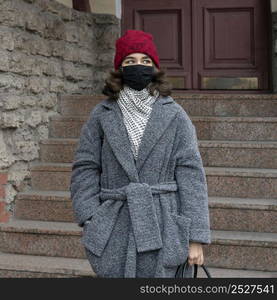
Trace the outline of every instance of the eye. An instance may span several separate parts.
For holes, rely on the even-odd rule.
[[[151,64],[151,60],[149,59],[145,59],[144,58],[143,63],[147,64]],[[134,60],[133,59],[129,59],[127,60],[123,63],[128,64],[134,62]]]

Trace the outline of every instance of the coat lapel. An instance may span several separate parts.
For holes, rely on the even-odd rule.
[[[137,160],[136,165],[138,172],[139,172],[150,153],[153,148],[159,140],[162,135],[169,125],[174,118],[177,112],[176,106],[172,104],[175,103],[171,97],[160,97],[154,103],[152,111],[149,119],[146,125],[145,130],[140,143],[138,152],[138,156]]]
[[[177,113],[177,109],[175,105],[171,105],[175,102],[171,97],[166,97],[160,96],[154,103],[150,116],[146,125],[142,139],[139,148],[137,161],[134,160],[133,154],[131,149],[131,145],[126,127],[125,126],[120,108],[117,102],[108,98],[100,103],[108,109],[103,115],[101,119],[102,126],[108,141],[116,157],[132,182],[139,182],[139,172],[152,149],[158,141],[161,136],[167,128]]]
[[[106,100],[102,101],[102,105],[103,105],[109,109],[103,115],[101,119],[103,130],[115,156],[127,174],[131,182],[139,182],[138,174],[137,173],[134,158],[132,153],[131,146],[126,128],[122,118],[120,108],[116,102],[116,101],[108,99],[106,102]]]

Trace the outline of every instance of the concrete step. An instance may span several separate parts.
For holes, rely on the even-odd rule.
[[[79,139],[75,138],[70,139],[62,138],[49,138],[51,139],[47,139],[40,141],[40,158],[41,162],[65,163],[72,163],[74,158],[74,153],[76,149],[77,145]]]
[[[7,253],[11,253],[46,256],[77,258],[86,258],[85,250],[80,241],[82,234],[82,229],[76,223],[62,222],[51,222],[27,220],[14,220],[0,224],[0,251]]]
[[[277,141],[234,141],[202,140],[198,141],[202,159],[205,166],[234,167],[268,168],[277,168]],[[43,162],[66,163],[72,163],[74,158],[74,153],[76,149],[78,140],[77,138],[68,139],[62,138],[50,138],[40,142],[40,160]]]
[[[259,198],[276,199],[277,191],[277,169],[242,168],[211,167],[205,167],[205,171],[207,180],[208,188],[208,192],[209,196],[231,197],[244,198]]]
[[[192,116],[191,119],[196,127],[198,139],[211,140],[222,140],[263,141],[277,141],[277,117],[225,117],[203,116]],[[49,137],[54,138],[79,138],[82,126],[88,117],[76,116],[59,116],[56,115],[51,117],[49,129]]]
[[[268,116],[277,117],[277,99],[276,94],[270,94],[266,95],[258,94],[257,95],[251,94],[203,94],[199,95],[195,94],[187,94],[173,93],[172,96],[174,100],[178,103],[187,111],[189,115],[194,116],[251,116],[264,117]]]
[[[210,267],[239,269],[250,270],[255,270],[277,272],[277,233],[246,232],[238,231],[226,231],[212,230],[212,244],[208,245],[204,245],[204,250],[205,260]]]
[[[0,252],[0,278],[66,278],[89,277],[93,278],[97,275],[93,271],[87,259],[68,258],[60,257],[54,257],[35,255],[30,255],[7,253]]]
[[[220,197],[209,197],[209,203],[211,224],[211,228],[217,230],[238,230],[245,231],[268,232],[277,232],[277,199],[252,199]],[[69,192],[59,191],[30,191],[18,193],[15,202],[15,211],[14,215],[16,219],[65,222],[75,222],[72,205]]]
[[[9,253],[60,257],[82,258],[86,258],[83,246],[80,241],[81,229],[75,223],[50,222],[18,220],[14,220],[4,224],[0,224],[0,252]],[[209,266],[213,267],[268,271],[277,271],[277,233],[240,232],[232,231],[218,231],[212,230],[212,244],[208,245],[204,245],[205,260]]]
[[[199,140],[198,142],[200,151],[204,166],[211,167],[232,167],[255,168],[277,168],[277,141],[231,141],[209,140]]]
[[[261,232],[268,232],[277,233],[277,199],[263,199],[243,198],[221,197],[213,197],[209,196],[209,201],[210,221],[211,229],[216,230],[248,231]]]
[[[69,191],[71,177],[72,167],[72,163],[48,163],[34,162],[30,164],[31,176],[31,182],[33,190],[48,190],[65,191]]]
[[[248,270],[236,269],[216,268],[210,267],[207,265],[209,271],[213,279],[214,278],[277,278],[277,272],[270,272],[258,271]],[[198,276],[196,277],[203,278],[207,278],[207,276],[201,267],[198,267]]]
[[[88,277],[95,278],[96,275],[91,268],[88,259],[77,259],[58,257],[51,257],[35,255],[30,255],[6,253],[0,252],[0,278],[65,278]],[[213,278],[277,278],[277,272],[268,272],[248,270],[217,268],[207,266]],[[198,267],[198,277],[203,279],[207,277],[202,268]]]
[[[14,215],[16,219],[46,221],[69,222],[75,222],[72,205],[72,201],[70,197],[70,192],[64,191],[38,191],[30,190],[32,191],[22,192],[18,193],[15,200],[15,208]]]
[[[211,140],[217,140],[252,141],[277,141],[277,117],[223,117],[195,116],[190,118],[196,127],[198,139]]]
[[[277,97],[273,94],[256,94],[258,95],[250,94],[188,94],[172,93],[173,99],[183,107],[187,111],[189,115],[204,116],[202,115],[217,116],[257,116],[261,117],[268,116],[277,117]],[[63,95],[59,103],[60,105],[60,112],[62,115],[83,116],[87,116],[89,111],[99,102],[107,98],[105,95],[94,96],[82,95]]]
[[[58,116],[53,116],[50,118],[49,129],[49,137],[54,138],[79,138],[81,130],[82,127],[84,123],[88,118],[88,116],[85,117],[81,116],[60,116],[56,115]]]
[[[67,116],[88,116],[90,111],[100,102],[108,97],[104,95],[61,95],[60,101],[58,102],[59,104],[59,110],[58,110],[62,115]]]
[[[209,190],[209,196],[239,197],[244,198],[275,198],[277,194],[277,169],[242,168],[209,167],[205,167],[206,176]],[[33,162],[30,167],[31,173],[31,182],[34,190],[46,190],[69,191],[70,183],[72,167],[72,163],[49,163]]]

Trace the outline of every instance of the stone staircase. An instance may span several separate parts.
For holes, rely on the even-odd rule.
[[[212,235],[212,244],[204,246],[205,263],[214,277],[277,277],[277,95],[265,94],[187,94],[175,93],[171,96],[187,111],[196,126],[200,149],[207,177]],[[49,139],[41,141],[40,160],[31,164],[31,176],[32,190],[19,193],[16,198],[14,217],[8,223],[0,224],[0,277],[72,277],[95,276],[86,258],[84,249],[80,241],[82,230],[74,221],[69,189],[72,162],[81,127],[92,108],[106,96],[87,96],[75,95],[61,97],[59,105],[59,115],[51,118]],[[205,277],[200,267],[200,277]]]

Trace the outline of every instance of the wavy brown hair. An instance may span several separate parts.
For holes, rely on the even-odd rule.
[[[147,87],[148,87],[151,95],[154,96],[154,92],[156,88],[162,96],[167,96],[171,95],[172,85],[167,79],[166,73],[166,69],[158,69],[154,64],[154,72],[152,81],[149,83]],[[123,80],[121,68],[117,69],[119,70],[110,70],[108,76],[105,80],[105,84],[103,90],[102,88],[102,93],[105,95],[109,96],[112,100],[117,100],[119,95],[120,90],[123,88]]]

